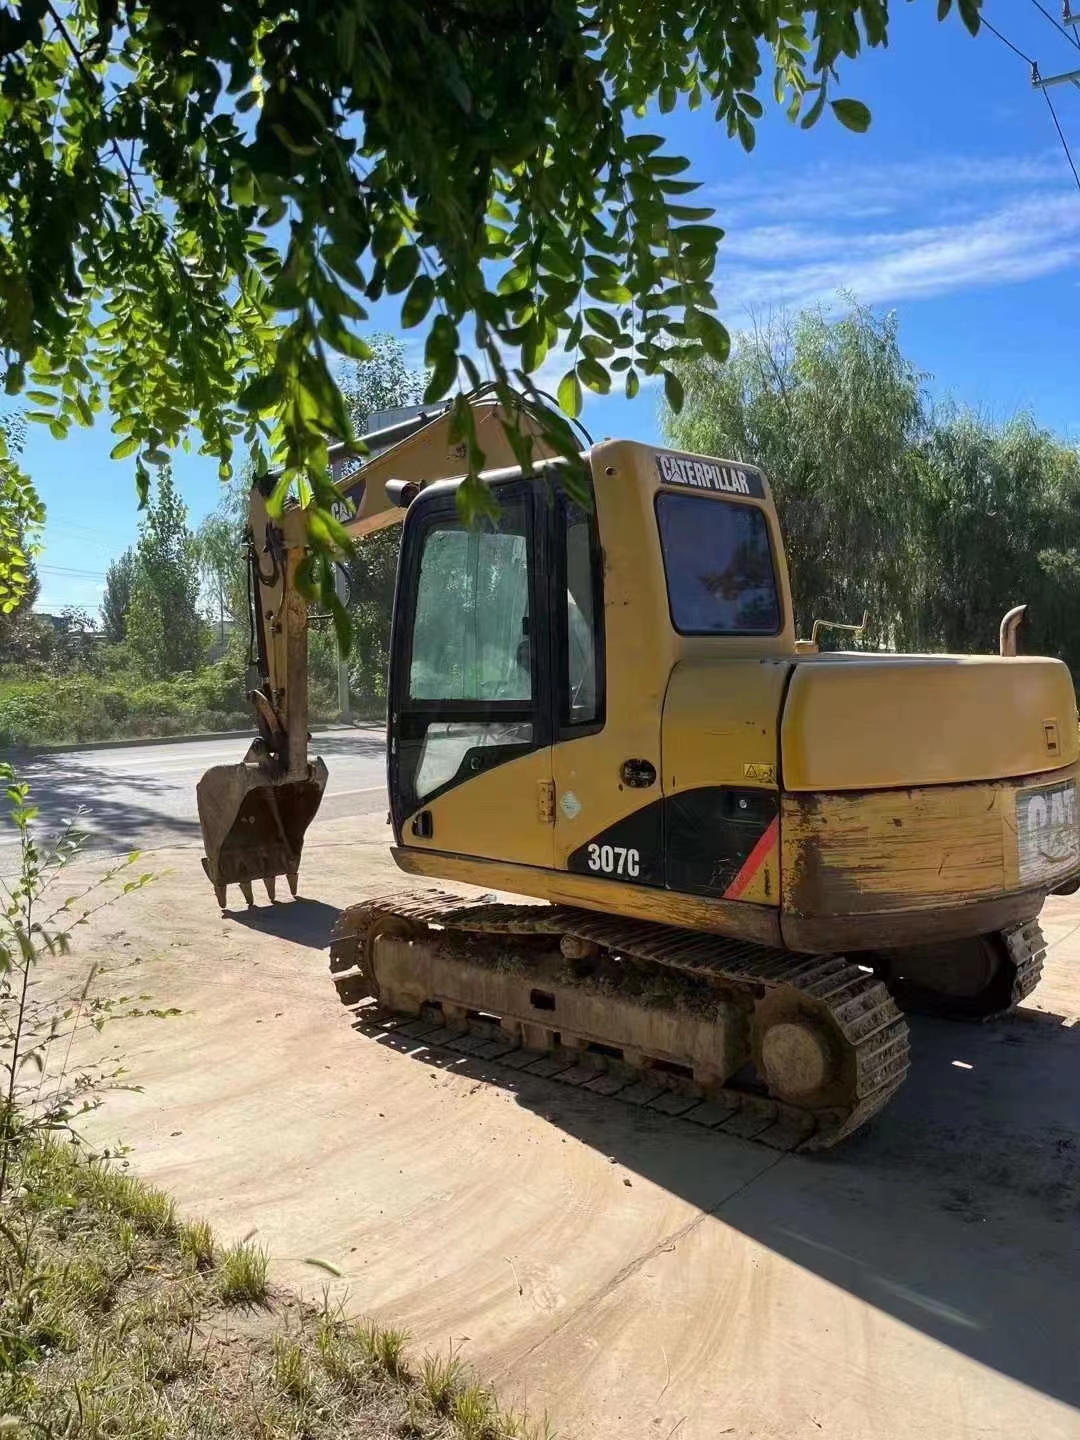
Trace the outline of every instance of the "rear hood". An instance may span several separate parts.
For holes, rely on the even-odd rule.
[[[864,655],[853,652],[797,657],[783,710],[781,741],[783,788],[789,791],[839,791],[960,783],[1025,776],[1069,765],[1079,757],[1076,699],[1068,667],[1056,660],[1040,657]]]

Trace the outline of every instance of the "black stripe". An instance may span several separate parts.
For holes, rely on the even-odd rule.
[[[689,893],[723,895],[778,812],[778,795],[772,790],[724,787],[702,787],[652,801],[586,841],[568,856],[569,871]],[[618,850],[636,852],[637,875],[628,872],[625,854],[620,872]],[[600,862],[610,858],[610,867]],[[611,857],[603,853],[610,847]]]

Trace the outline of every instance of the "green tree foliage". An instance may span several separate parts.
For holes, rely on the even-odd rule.
[[[923,378],[899,348],[895,317],[857,308],[833,322],[814,311],[741,335],[726,365],[704,359],[679,366],[687,401],[681,413],[664,416],[668,439],[679,448],[759,463],[770,474],[789,556],[797,631],[806,636],[815,618],[855,622],[869,609],[872,624],[864,644],[901,649],[994,650],[1003,611],[1024,600],[1031,606],[1027,646],[1060,656],[1080,672],[1080,454],[1022,415],[999,427],[966,410],[932,408],[922,388]]]
[[[378,412],[421,403],[430,376],[424,371],[410,366],[406,347],[398,337],[386,333],[377,333],[366,338],[369,355],[367,359],[346,365],[340,374],[340,386],[355,433],[361,434],[368,429],[370,417]]]
[[[361,360],[369,354],[355,327],[383,295],[401,296],[402,324],[422,330],[432,400],[479,380],[485,362],[506,404],[540,402],[529,378],[559,343],[568,357],[560,403],[574,414],[584,387],[606,394],[616,379],[633,395],[643,375],[663,375],[672,405],[680,395],[672,364],[700,350],[721,359],[729,341],[716,315],[711,279],[720,234],[710,207],[690,203],[689,163],[641,125],[649,107],[708,106],[729,135],[752,148],[764,85],[805,127],[829,105],[840,123],[859,132],[870,122],[864,105],[835,95],[839,59],[887,41],[888,0],[772,0],[765,6],[712,1],[466,0],[452,7],[434,0],[250,0],[244,4],[176,4],[171,0],[8,0],[0,25],[0,331],[8,393],[24,393],[57,437],[108,407],[117,438],[115,457],[133,456],[139,489],[192,425],[228,475],[236,436],[257,447],[265,433],[284,471],[277,502],[294,482],[319,500],[311,519],[322,589],[332,587],[331,543],[345,539],[328,508],[326,441],[350,432],[348,407],[332,376],[332,352]],[[474,475],[483,458],[461,393],[454,418]],[[573,454],[573,427],[548,413],[549,436]],[[957,0],[963,21],[976,32],[979,0]],[[463,493],[474,510],[488,499],[478,482]],[[531,446],[511,427],[524,462]]]
[[[40,589],[33,559],[38,547],[38,535],[46,513],[32,484],[20,468],[19,459],[25,444],[26,422],[22,412],[0,413],[0,646],[6,657],[24,648],[33,627],[31,610]],[[0,265],[0,314],[2,310],[2,269]]]
[[[365,537],[348,559],[349,591],[349,614],[352,622],[353,644],[349,662],[350,688],[365,700],[384,698],[389,659],[390,631],[401,527],[394,525]],[[395,336],[379,332],[366,338],[372,358],[345,365],[339,380],[356,434],[364,433],[373,414],[422,402],[428,378],[424,371],[410,365],[405,345]],[[313,663],[328,672],[333,661],[330,632],[321,632],[312,641]]]
[[[128,641],[133,657],[148,678],[163,679],[198,668],[202,649],[202,626],[198,611],[199,576],[196,540],[188,526],[188,510],[176,489],[168,466],[161,467],[142,522],[136,547],[127,630]]]
[[[110,643],[120,643],[126,638],[135,572],[135,549],[129,546],[121,555],[107,566],[105,585],[101,609],[102,633]]]
[[[389,662],[390,629],[401,527],[394,525],[366,537],[349,560],[350,611],[353,622],[354,645],[350,665],[351,686],[362,696],[383,697]],[[373,359],[348,367],[342,377],[342,388],[355,430],[362,434],[372,414],[422,402],[428,378],[424,371],[409,365],[405,345],[392,335],[376,334],[369,341]]]
[[[721,366],[707,358],[679,370],[687,401],[680,416],[669,414],[665,424],[672,442],[686,449],[759,462],[773,479],[789,554],[797,627],[807,634],[815,617],[858,621],[864,608],[870,609],[877,634],[902,645],[914,642],[919,599],[912,589],[912,554],[922,513],[918,498],[922,479],[917,448],[926,424],[920,377],[899,351],[894,316],[878,320],[867,310],[857,310],[834,323],[813,312],[740,337],[729,362]]]
[[[1023,601],[1030,605],[1021,642],[1027,650],[1060,655],[1080,677],[1080,453],[1022,414],[997,427],[968,412],[947,413],[932,429],[924,448],[929,479],[925,529],[933,579],[926,587],[925,613],[933,640],[948,650],[962,650],[974,641],[984,649],[994,646],[1003,611]]]
[[[221,639],[225,640],[225,622],[246,621],[248,602],[244,533],[247,522],[247,497],[253,475],[248,473],[250,467],[246,467],[240,484],[230,483],[214,511],[200,522],[195,538],[204,602],[208,619],[219,628]]]

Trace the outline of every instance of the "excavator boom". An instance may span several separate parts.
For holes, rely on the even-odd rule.
[[[297,583],[297,573],[308,551],[306,519],[302,506],[288,502],[279,516],[270,515],[267,498],[275,483],[272,475],[255,484],[250,492],[247,536],[249,593],[260,684],[248,694],[259,732],[240,764],[212,767],[197,785],[197,803],[204,847],[203,866],[222,908],[227,905],[227,886],[238,883],[247,904],[253,903],[253,881],[262,881],[273,900],[278,876],[284,876],[295,896],[305,833],[319,808],[328,777],[324,762],[308,753],[308,604]],[[337,517],[354,540],[402,521],[404,501],[434,481],[465,475],[466,447],[452,438],[451,414],[444,406],[365,435],[366,458],[342,445],[331,451],[331,465],[341,469]],[[478,440],[494,471],[517,463],[502,424],[508,418],[495,400],[479,399],[473,405]],[[533,450],[539,459],[549,454],[535,423],[524,413],[513,422],[533,436]]]

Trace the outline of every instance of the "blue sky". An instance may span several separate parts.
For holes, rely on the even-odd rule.
[[[679,111],[659,122],[691,164],[726,231],[716,277],[721,317],[733,330],[788,306],[837,305],[839,291],[899,314],[903,348],[930,377],[929,389],[1002,418],[1025,407],[1045,424],[1079,442],[1080,198],[1042,95],[1032,89],[1027,66],[986,30],[972,40],[955,14],[939,25],[933,0],[894,5],[891,44],[845,66],[836,93],[869,103],[874,119],[868,134],[854,136],[827,115],[806,133],[772,110],[759,125],[756,149],[748,157],[704,112]],[[131,462],[112,462],[107,424],[56,443],[43,427],[32,426],[25,460],[48,507],[39,608],[99,604],[106,564],[134,539],[138,523]],[[986,0],[984,15],[1048,75],[1080,67],[1080,53],[1026,0]],[[593,434],[648,438],[658,435],[657,390],[645,387],[636,400],[590,398],[583,417]],[[214,462],[180,453],[173,469],[195,522],[214,507],[219,491]],[[1066,84],[1051,91],[1066,136],[1080,165],[1080,91]],[[397,302],[376,308],[371,328],[397,330]],[[1057,0],[1043,0],[1057,14]]]

